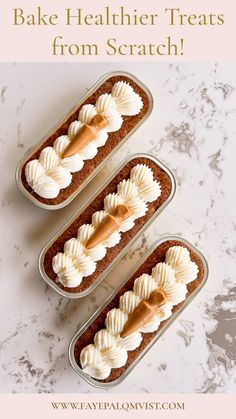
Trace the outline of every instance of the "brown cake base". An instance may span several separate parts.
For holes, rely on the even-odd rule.
[[[179,246],[186,247],[190,252],[191,260],[197,264],[199,270],[197,279],[187,285],[188,292],[186,298],[187,300],[193,292],[199,287],[204,279],[204,266],[199,256],[186,245],[180,241],[174,240],[168,240],[157,247],[153,252],[139,268],[135,273],[119,291],[113,299],[104,309],[84,333],[80,336],[75,345],[74,356],[77,363],[80,367],[80,354],[83,348],[89,344],[93,343],[96,332],[105,327],[105,320],[107,312],[114,308],[119,308],[119,297],[129,290],[132,290],[135,279],[142,275],[144,273],[151,274],[152,269],[157,263],[165,261],[165,255],[167,250],[172,246],[178,245]],[[166,323],[171,321],[171,318],[170,318],[160,323],[159,330],[151,333],[142,333],[143,340],[138,348],[132,351],[128,351],[128,360],[124,367],[112,369],[109,377],[104,380],[96,380],[103,383],[111,382],[122,376],[125,371],[136,359],[140,354],[165,325]],[[176,313],[182,307],[186,300],[173,307],[172,313]]]
[[[78,190],[78,189],[89,176],[102,162],[119,144],[130,131],[144,118],[150,107],[150,102],[146,93],[131,79],[125,76],[112,76],[105,81],[94,93],[85,100],[67,120],[64,124],[51,135],[34,154],[32,154],[22,167],[21,178],[22,183],[26,190],[35,198],[42,203],[48,205],[57,205],[63,202],[73,193]],[[72,182],[67,188],[61,189],[57,197],[53,199],[45,199],[36,194],[26,181],[25,172],[25,165],[31,160],[38,159],[42,149],[48,146],[53,146],[54,141],[61,135],[66,135],[69,127],[71,123],[78,118],[78,114],[81,108],[86,104],[90,104],[94,105],[99,96],[105,93],[110,93],[114,84],[119,81],[126,81],[132,86],[135,92],[139,94],[143,102],[143,107],[138,115],[134,116],[123,116],[123,123],[121,127],[118,131],[109,133],[108,140],[104,146],[98,148],[98,152],[94,158],[89,160],[84,161],[84,165],[82,169],[72,175]]]
[[[172,183],[168,174],[159,166],[153,161],[147,158],[135,158],[129,161],[105,188],[78,217],[70,226],[67,230],[62,233],[47,251],[44,258],[44,269],[48,277],[57,284],[60,288],[69,293],[79,293],[85,290],[93,284],[105,269],[118,255],[121,251],[138,232],[141,228],[166,201],[170,194],[172,189]],[[96,263],[96,271],[91,275],[84,278],[79,286],[75,288],[68,288],[59,283],[57,277],[52,268],[52,258],[59,252],[63,252],[64,243],[73,237],[77,237],[77,232],[79,227],[84,224],[90,224],[93,213],[104,209],[104,198],[110,193],[116,193],[119,182],[130,177],[130,172],[133,167],[141,163],[146,164],[152,169],[155,180],[159,181],[161,185],[161,195],[157,200],[148,204],[148,210],[144,216],[136,220],[134,227],[130,230],[121,234],[121,240],[116,246],[107,249],[106,257]]]

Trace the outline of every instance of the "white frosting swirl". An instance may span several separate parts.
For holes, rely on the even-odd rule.
[[[81,122],[76,120],[77,121],[73,121],[70,125],[68,131],[68,136],[70,139],[74,137],[81,128],[84,125]]]
[[[102,243],[108,248],[111,248],[115,246],[117,244],[118,244],[121,238],[121,234],[117,231],[113,233]]]
[[[60,163],[62,167],[63,167],[67,170],[72,173],[74,173],[82,169],[82,168],[84,164],[83,160],[79,154],[76,154],[70,157],[64,158],[63,158]]]
[[[107,195],[104,200],[104,208],[107,213],[110,213],[114,211],[117,206],[124,203],[122,199],[118,194],[113,193],[108,195]]]
[[[123,96],[125,96],[133,94],[133,89],[127,82],[119,81],[113,86],[112,91],[112,96],[116,98]]]
[[[48,172],[48,176],[52,178],[58,185],[61,189],[64,188],[66,188],[71,182],[72,176],[70,172],[68,170],[61,166],[56,166],[58,167],[54,167]]]
[[[77,283],[80,283],[82,279],[82,273],[77,270],[74,266],[67,268],[63,271],[58,274],[58,278],[61,284],[65,287],[69,287],[71,288],[76,287]]]
[[[72,121],[68,129],[68,135],[63,135],[57,138],[52,147],[45,147],[41,152],[38,160],[33,160],[27,163],[25,173],[27,182],[36,193],[43,198],[52,199],[57,197],[61,189],[67,188],[72,181],[72,173],[78,172],[83,168],[84,160],[90,160],[94,158],[98,151],[98,147],[104,146],[108,138],[108,133],[116,131],[120,129],[123,122],[122,115],[127,115],[131,116],[139,113],[142,107],[142,99],[133,89],[128,83],[120,81],[113,86],[111,94],[104,94],[99,96],[95,105],[87,104],[82,107],[78,116],[78,120]],[[86,146],[78,153],[70,157],[62,159],[63,154],[70,142],[84,124],[90,124],[97,113],[103,114],[107,123],[107,127],[99,131],[97,137]]]
[[[115,111],[108,112],[108,111],[104,113],[106,115],[104,115],[108,124],[106,128],[107,132],[113,132],[117,131],[121,128],[123,121],[122,117],[119,112]]]
[[[119,347],[123,348],[127,351],[135,350],[135,349],[139,347],[142,341],[142,336],[140,332],[137,332],[124,338],[119,337],[118,343]]]
[[[140,332],[145,333],[151,333],[157,331],[159,327],[161,320],[159,315],[157,315],[153,317],[152,321],[151,321],[147,324],[141,328],[140,327]]]
[[[40,160],[31,160],[27,165],[25,171],[26,178],[28,183],[32,188],[35,183],[36,183],[41,176],[45,174],[45,170],[39,161]]]
[[[120,309],[124,311],[129,314],[133,312],[136,307],[137,307],[141,300],[141,298],[138,294],[133,292],[134,291],[127,291],[120,297],[120,301],[119,306],[120,304]]]
[[[89,160],[94,158],[97,153],[97,149],[96,145],[92,142],[85,147],[82,151],[81,149],[80,155],[83,160]]]
[[[143,106],[143,104],[141,98],[135,93],[130,85],[126,83],[122,82],[118,82],[113,88],[112,90],[112,94],[115,100],[117,107],[119,111],[122,115],[135,115],[139,113]]]
[[[188,249],[178,246],[172,246],[166,253],[166,262],[157,264],[152,270],[152,275],[144,274],[134,281],[133,290],[127,291],[119,298],[119,308],[114,308],[109,311],[106,316],[105,323],[106,328],[97,332],[94,338],[94,344],[87,345],[82,351],[80,357],[80,363],[83,371],[92,377],[99,380],[107,378],[110,374],[112,368],[119,368],[124,366],[127,361],[127,352],[134,350],[139,347],[142,341],[142,333],[147,333],[154,332],[158,329],[161,322],[169,318],[172,314],[172,308],[184,300],[187,294],[186,279],[190,282],[197,278],[198,269],[196,264],[190,260],[190,255]],[[144,326],[138,331],[124,338],[119,337],[121,333],[130,313],[132,313],[141,301],[149,298],[151,294],[155,289],[162,291],[166,297],[166,303],[160,307],[159,313],[155,315],[149,323]],[[174,262],[171,265],[170,261]]]
[[[79,114],[78,118],[80,122],[81,121],[86,124],[90,124],[95,116],[96,116],[97,112],[96,108],[94,105],[88,104],[82,107],[79,113]]]
[[[115,343],[116,345],[117,339],[112,333],[111,333],[106,329],[102,329],[96,333],[94,339],[95,346],[100,350],[103,350],[108,349],[114,346]]]
[[[55,273],[60,273],[73,266],[73,262],[71,257],[65,253],[59,252],[54,257],[52,262],[52,266]]]
[[[115,308],[111,310],[110,310],[107,315],[106,318],[105,323],[107,330],[111,333],[115,335],[121,333],[125,324],[128,318],[128,317],[127,313],[126,313],[119,308]]]
[[[60,188],[58,184],[53,178],[46,175],[42,175],[34,182],[33,187],[34,185],[34,190],[37,194],[41,196],[40,194],[43,193],[44,197],[49,199],[56,198],[60,190]]]
[[[137,115],[140,111],[143,105],[142,100],[141,98],[134,93],[134,94],[129,95],[125,96],[120,96],[115,99],[118,111],[123,115]]]
[[[193,278],[195,278],[198,271],[198,268],[195,262],[189,261],[186,265],[180,266],[176,268],[176,275],[177,281],[184,284],[188,284],[188,283],[193,281]]]
[[[158,282],[160,285],[163,281],[163,284],[166,283],[168,278],[172,279],[171,280],[171,283],[174,282],[175,273],[172,267],[172,265],[170,265],[164,262],[159,262],[152,270],[152,276],[155,280],[157,284]]]
[[[118,195],[123,199],[124,203],[128,203],[131,199],[138,196],[139,194],[138,188],[137,187],[135,183],[130,179],[126,180],[124,180],[119,183],[117,190]]]
[[[82,276],[87,277],[85,276],[90,276],[96,269],[96,265],[94,261],[92,261],[90,257],[83,254],[74,262],[75,269],[76,267],[80,273],[81,271]]]
[[[132,213],[135,218],[139,218],[145,215],[147,211],[147,206],[146,202],[142,199],[138,197],[134,197],[132,200],[131,198],[128,204],[130,209]],[[152,202],[151,200],[150,202]]]
[[[67,135],[63,135],[59,137],[54,141],[53,147],[57,154],[58,154],[60,158],[68,145],[69,145],[70,141],[68,136]],[[77,121],[74,122],[77,123]]]
[[[78,239],[74,238],[71,239],[65,242],[64,247],[64,253],[68,255],[73,259],[76,259],[83,254],[84,250],[84,248],[82,244]]]
[[[108,138],[108,131],[106,130],[103,130],[99,131],[96,138],[93,142],[96,147],[100,147],[104,146]]]
[[[186,248],[179,246],[173,246],[167,250],[166,257],[166,262],[174,268],[178,266],[185,265],[189,262],[190,262],[190,256],[189,252]]]
[[[102,211],[98,211],[93,214],[92,217],[92,224],[94,228],[98,227],[98,226],[103,220],[107,215],[109,213],[103,210]]]
[[[81,351],[81,356],[80,354],[81,362],[82,364],[84,369],[87,369],[85,368],[94,364],[97,365],[101,364],[102,358],[100,350],[96,348],[93,344],[90,344]]]
[[[94,231],[95,230],[93,226],[89,224],[83,224],[78,230],[78,238],[81,242],[84,245],[89,238],[90,238]]]
[[[137,186],[140,187],[144,184],[145,185],[147,185],[153,181],[153,173],[151,169],[146,165],[142,164],[138,164],[133,168],[131,169],[130,178],[130,179],[134,181]]]
[[[124,348],[120,347],[112,347],[109,349],[104,351],[103,355],[103,359],[104,363],[108,365],[112,368],[119,368],[126,364],[128,355],[126,350]]]
[[[123,221],[123,222],[120,227],[120,232],[125,232],[133,228],[135,224],[134,219],[134,217],[132,216],[130,217]]]
[[[141,300],[145,300],[149,298],[151,294],[156,288],[156,283],[152,276],[145,274],[144,274],[135,280],[133,290],[135,294],[139,296]]]
[[[59,157],[53,147],[47,147],[43,149],[40,154],[39,161],[46,171],[48,171],[53,168],[57,166],[59,161]]]
[[[139,197],[145,200],[146,201],[155,201],[160,195],[160,189],[159,191],[160,185],[156,182],[154,181],[149,184],[143,184],[143,185],[139,187]]]
[[[120,242],[121,236],[120,234],[133,228],[136,219],[145,215],[147,208],[147,202],[153,201],[161,192],[160,184],[153,180],[153,176],[150,178],[149,168],[144,165],[138,165],[138,169],[143,173],[147,172],[147,177],[150,181],[150,187],[153,192],[152,194],[143,194],[142,199],[139,195],[141,190],[136,183],[137,179],[132,180],[128,179],[120,182],[117,187],[117,193],[112,193],[107,195],[104,200],[104,210],[95,212],[92,216],[91,224],[84,224],[78,229],[77,238],[72,238],[64,244],[64,253],[69,257],[73,267],[69,272],[65,268],[65,260],[60,256],[56,255],[53,260],[53,270],[58,276],[58,280],[66,287],[78,287],[84,277],[91,275],[96,269],[96,262],[104,258],[108,248],[112,248]],[[119,229],[111,234],[108,238],[94,248],[87,250],[85,246],[86,242],[91,236],[99,225],[108,214],[113,212],[118,205],[126,203],[131,211],[131,216],[126,219],[121,225]],[[142,185],[148,186],[148,182],[145,175],[142,175]],[[78,276],[75,275],[76,269],[78,272]]]
[[[107,112],[117,111],[116,110],[116,104],[111,94],[106,93],[100,96],[99,97],[96,102],[96,109],[98,113],[100,113],[104,114]]]

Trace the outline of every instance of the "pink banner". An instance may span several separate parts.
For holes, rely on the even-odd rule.
[[[236,50],[232,42],[235,25],[234,20],[235,3],[231,1],[197,1],[149,0],[143,2],[114,0],[110,2],[106,0],[92,1],[81,0],[79,3],[71,1],[50,2],[34,0],[25,0],[21,2],[10,0],[2,1],[0,18],[1,34],[0,57],[1,61],[130,61],[165,61],[233,60],[236,56]]]
[[[92,418],[104,418],[108,417],[119,418],[127,417],[132,418],[141,418],[145,416],[152,418],[164,418],[199,419],[199,417],[207,417],[217,419],[222,419],[226,414],[228,419],[235,418],[234,406],[235,402],[234,396],[230,395],[218,395],[208,394],[203,395],[169,394],[146,394],[126,395],[92,394],[88,395],[70,394],[57,394],[25,395],[0,395],[2,417],[9,419],[17,417],[21,417],[25,419],[58,418],[70,418],[74,417],[87,418],[88,416]]]

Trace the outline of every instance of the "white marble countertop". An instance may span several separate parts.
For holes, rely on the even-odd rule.
[[[177,181],[177,192],[173,201],[128,253],[122,263],[122,270],[124,274],[155,240],[169,234],[181,235],[198,247],[207,257],[210,268],[210,275],[206,286],[123,383],[110,392],[130,393],[135,392],[232,392],[236,390],[235,380],[236,336],[234,266],[236,254],[235,239],[236,224],[235,213],[235,190],[234,181],[236,125],[236,64],[192,64],[177,65],[166,64],[128,65],[119,65],[118,69],[131,72],[141,79],[153,92],[155,103],[154,111],[149,119],[115,156],[114,162],[118,162],[129,153],[139,150],[153,153],[173,170]],[[68,362],[67,351],[69,341],[78,328],[95,310],[121,279],[117,269],[88,297],[80,301],[70,301],[59,296],[41,280],[37,266],[39,252],[45,243],[81,204],[92,187],[83,192],[81,196],[65,209],[49,212],[33,205],[18,190],[15,183],[15,167],[28,149],[38,141],[79,97],[105,72],[117,69],[116,64],[0,64],[0,103],[1,215],[0,296],[1,324],[0,355],[1,361],[0,392],[67,392],[90,393],[102,391],[92,388],[75,374]]]

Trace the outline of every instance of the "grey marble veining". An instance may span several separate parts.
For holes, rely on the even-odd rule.
[[[115,64],[0,64],[0,137],[1,211],[0,298],[1,322],[0,353],[1,363],[0,392],[70,392],[87,393],[100,392],[88,386],[68,365],[67,349],[70,338],[100,305],[104,299],[121,280],[120,272],[127,272],[156,239],[171,234],[183,236],[202,250],[209,262],[210,274],[206,286],[149,352],[124,383],[109,392],[172,392],[229,393],[235,391],[236,331],[236,295],[234,269],[236,256],[235,235],[236,231],[235,204],[236,200],[234,182],[236,123],[236,64],[209,63],[118,65],[119,69],[132,72],[151,88],[155,102],[153,113],[147,121],[116,155],[113,160],[115,164],[128,154],[139,150],[152,153],[169,166],[176,178],[177,190],[175,198],[143,236],[127,253],[121,263],[91,295],[79,301],[70,301],[59,296],[45,285],[38,272],[37,263],[39,252],[46,242],[67,219],[85,200],[100,181],[96,179],[69,207],[55,212],[48,212],[33,205],[17,189],[14,178],[16,165],[25,154],[53,125],[78,98],[105,72],[118,69]],[[103,176],[110,172],[108,166],[103,172]]]

